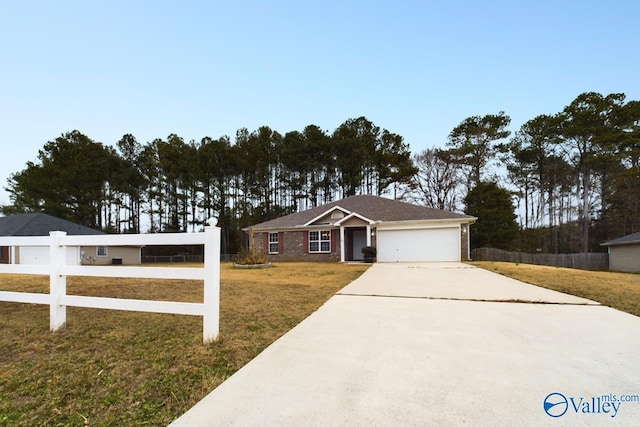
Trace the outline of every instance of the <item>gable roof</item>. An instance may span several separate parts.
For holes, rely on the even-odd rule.
[[[371,195],[356,195],[304,211],[288,215],[254,225],[254,230],[301,227],[335,208],[339,208],[352,213],[356,213],[373,221],[380,222],[407,221],[456,219],[471,223],[477,219],[472,216],[421,206]]]
[[[608,242],[602,243],[602,246],[614,246],[623,245],[636,244],[640,244],[640,231],[635,233],[631,234],[612,240]]]
[[[372,224],[374,221],[361,215],[356,212],[351,212],[351,213],[335,222],[334,225],[340,225],[345,222],[349,221],[355,218],[359,219],[366,223]]]
[[[346,216],[351,214],[351,212],[339,206],[335,206],[325,211],[320,212],[320,214],[301,225],[310,225],[315,222],[319,220],[323,217],[330,214],[332,215],[332,219],[333,217],[334,212],[338,211],[338,213],[342,212],[343,216],[339,218],[343,218]]]
[[[0,236],[48,236],[50,231],[63,231],[70,235],[98,235],[106,233],[62,219],[43,213],[30,213],[28,214],[21,214],[6,216],[0,218]]]

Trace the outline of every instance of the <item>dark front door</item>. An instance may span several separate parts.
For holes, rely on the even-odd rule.
[[[366,227],[351,227],[345,229],[345,261],[364,261],[364,256],[361,249],[366,246],[367,241],[366,236]]]

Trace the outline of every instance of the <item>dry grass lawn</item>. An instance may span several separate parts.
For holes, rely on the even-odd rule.
[[[596,301],[616,309],[640,316],[640,274],[593,271],[588,271],[565,268],[500,262],[479,261],[470,264],[535,285],[585,298]]]
[[[202,320],[198,317],[75,308],[67,308],[67,327],[56,333],[49,332],[48,306],[0,302],[0,426],[165,425],[175,419],[274,341],[314,311],[336,292],[363,272],[368,267],[327,263],[283,263],[266,270],[237,270],[224,263],[221,269],[221,333],[218,341],[208,346],[202,345]],[[202,281],[87,278],[68,278],[68,294],[202,302]],[[0,290],[39,292],[47,293],[48,277],[10,275],[0,275]]]

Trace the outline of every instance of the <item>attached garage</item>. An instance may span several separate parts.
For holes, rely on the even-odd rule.
[[[434,261],[460,261],[461,257],[460,238],[460,228],[458,226],[447,228],[407,229],[378,229],[377,240],[377,258],[379,262],[411,262]]]

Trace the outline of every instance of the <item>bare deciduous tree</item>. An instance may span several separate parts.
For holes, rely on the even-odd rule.
[[[431,148],[414,155],[414,163],[418,171],[415,175],[413,184],[415,191],[415,201],[426,206],[434,208],[452,211],[461,211],[461,204],[463,183],[461,165],[452,160],[447,151],[440,150],[435,148]]]

